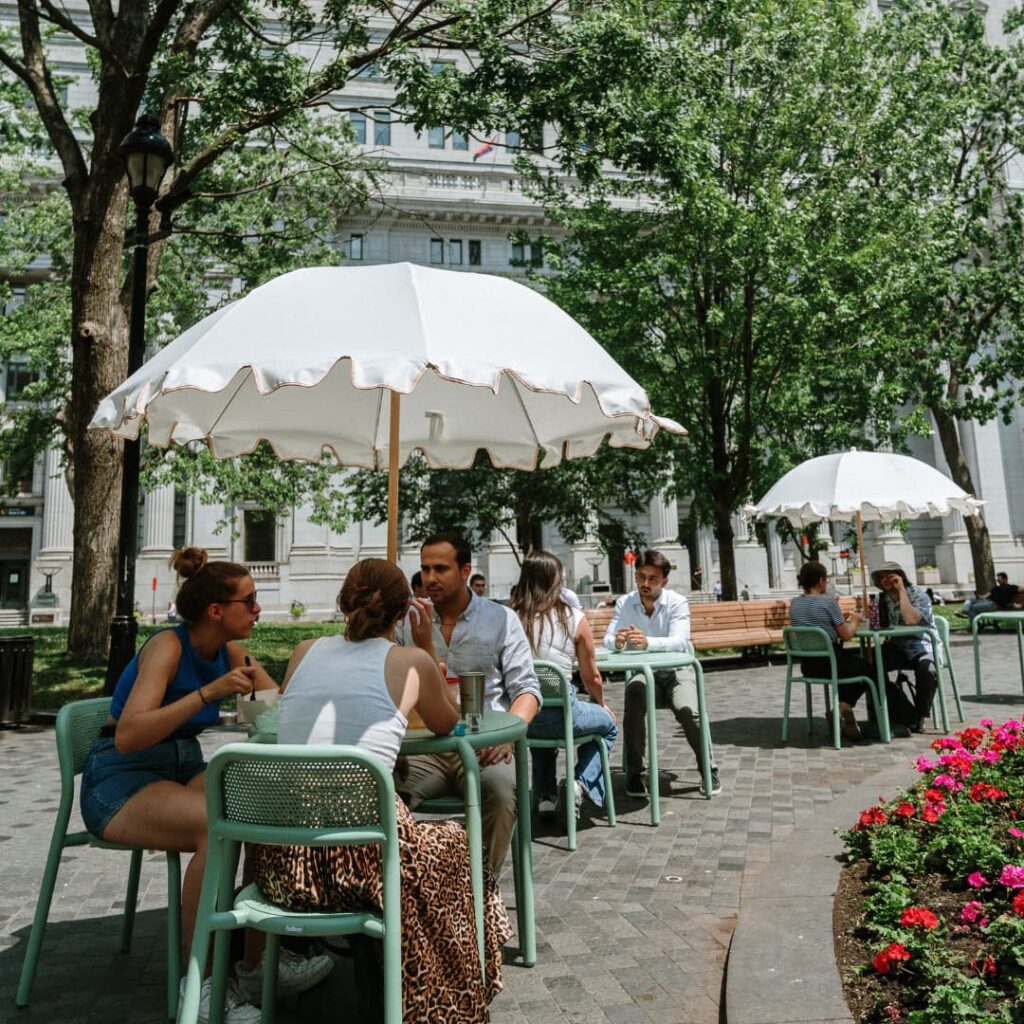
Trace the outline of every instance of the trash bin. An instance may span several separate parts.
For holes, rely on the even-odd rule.
[[[31,686],[34,657],[34,636],[30,635],[0,636],[0,724],[20,724],[28,719],[30,710]]]

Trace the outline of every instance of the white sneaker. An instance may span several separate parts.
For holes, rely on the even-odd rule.
[[[229,979],[225,996],[225,1009],[224,1020],[225,1024],[257,1024],[261,1019],[261,1013],[258,1007],[245,1000],[234,979]],[[209,1024],[211,979],[206,978],[202,983],[197,1020],[197,1024]],[[177,1020],[181,1021],[182,1005],[187,979],[182,978],[179,990],[179,1004]]]
[[[278,998],[287,998],[308,990],[326,978],[335,964],[329,955],[324,954],[308,958],[282,946],[278,962]],[[248,972],[241,961],[234,966],[239,990],[249,1002],[258,1005],[262,1002],[262,961]]]

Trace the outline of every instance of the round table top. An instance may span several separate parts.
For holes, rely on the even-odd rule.
[[[655,668],[668,668],[684,666],[693,663],[697,660],[691,652],[634,650],[611,651],[599,648],[596,653],[596,660],[599,667],[617,670],[627,670],[645,664]]]
[[[454,751],[459,743],[464,742],[476,750],[516,741],[525,734],[527,726],[524,720],[507,711],[488,709],[483,714],[480,731],[473,733],[467,726],[463,735],[450,734],[436,735],[426,728],[407,729],[400,750],[403,755]]]

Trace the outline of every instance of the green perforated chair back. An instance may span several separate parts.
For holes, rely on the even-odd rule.
[[[74,776],[81,773],[90,748],[108,717],[112,698],[105,697],[74,702],[64,705],[59,712],[56,723],[56,743],[63,784],[66,775],[70,775],[72,782]]]
[[[541,689],[544,706],[549,707],[560,706],[569,699],[570,678],[561,667],[554,663],[543,661],[534,661],[534,667]]]
[[[339,845],[393,840],[395,833],[395,798],[392,774],[380,759],[364,749],[346,746],[231,744],[218,750],[208,765],[206,785],[210,827],[224,837],[247,841],[293,845]]]
[[[784,628],[783,633],[784,649],[788,655],[802,658],[834,656],[834,647],[833,640],[822,627],[796,627],[790,626]]]

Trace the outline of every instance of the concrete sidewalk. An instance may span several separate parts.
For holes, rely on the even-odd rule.
[[[792,721],[790,745],[779,744],[784,667],[778,665],[709,671],[706,676],[714,744],[725,792],[710,802],[700,799],[694,758],[669,712],[659,712],[663,824],[651,828],[646,804],[625,797],[621,772],[615,775],[619,827],[609,830],[601,818],[582,821],[577,852],[567,853],[562,835],[537,828],[534,847],[539,963],[531,970],[511,963],[504,971],[505,990],[491,1007],[495,1024],[597,1021],[719,1024],[726,957],[744,895],[797,828],[814,825],[846,827],[851,821],[830,818],[832,802],[880,772],[905,766],[907,782],[913,778],[911,762],[938,734],[832,749],[820,711],[809,739],[801,716]],[[128,956],[117,952],[126,856],[77,849],[65,854],[31,1008],[16,1013],[12,1003],[57,803],[57,777],[52,730],[0,731],[0,1021],[157,1022],[163,1020],[165,878],[161,854],[146,857],[134,949]],[[1014,638],[1007,635],[984,636],[985,701],[974,701],[970,646],[953,648],[968,720],[1017,715],[1023,702]],[[345,995],[343,971],[338,976],[277,1015],[280,1022],[337,1018]],[[240,735],[223,728],[204,737],[208,751]],[[617,714],[621,709],[621,686],[608,686]],[[794,694],[794,707],[802,716],[803,697]],[[513,898],[509,873],[502,888]]]

